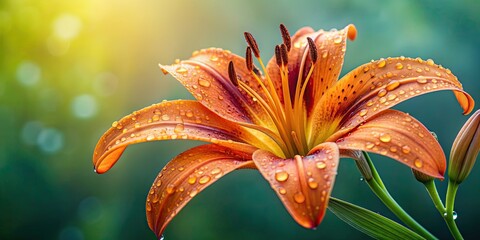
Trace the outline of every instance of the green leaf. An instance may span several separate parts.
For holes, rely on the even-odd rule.
[[[387,218],[362,207],[331,197],[329,201],[328,209],[343,221],[360,231],[376,239],[424,239],[424,238],[407,228]]]

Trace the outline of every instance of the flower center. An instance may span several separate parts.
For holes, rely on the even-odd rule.
[[[308,42],[308,47],[304,50],[309,52],[310,67],[306,76],[303,75],[303,71],[299,72],[297,79],[289,79],[288,54],[291,48],[291,40],[287,28],[282,24],[280,28],[282,35],[283,43],[275,47],[275,57],[279,72],[279,76],[270,76],[260,56],[260,51],[254,37],[249,33],[245,31],[245,38],[248,44],[246,52],[246,66],[256,80],[261,89],[263,94],[257,92],[244,82],[238,81],[233,62],[229,62],[229,77],[234,85],[243,90],[255,100],[267,114],[274,124],[274,129],[268,129],[251,126],[247,126],[264,133],[275,141],[283,152],[281,153],[275,153],[281,157],[291,158],[296,155],[306,155],[313,146],[310,146],[311,141],[307,129],[306,113],[304,97],[305,91],[312,74],[318,55],[316,46],[314,42],[311,38],[307,38]],[[266,77],[262,77],[260,73],[253,65],[253,60],[252,53],[256,58],[262,69]],[[305,69],[306,60],[306,56],[302,59],[300,69]],[[281,84],[281,91],[277,91],[274,80]],[[295,88],[290,88],[292,82]],[[273,77],[279,78],[281,79],[272,79]]]

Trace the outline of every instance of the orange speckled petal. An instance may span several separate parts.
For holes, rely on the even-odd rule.
[[[291,96],[293,101],[294,94],[300,73],[302,73],[302,82],[305,80],[311,67],[312,63],[310,59],[307,38],[308,37],[312,38],[317,46],[318,54],[318,58],[313,73],[306,89],[305,97],[307,112],[309,115],[315,103],[320,97],[324,91],[330,87],[338,78],[342,67],[346,48],[346,38],[353,40],[355,38],[356,30],[352,24],[341,30],[334,30],[328,31],[320,30],[315,32],[310,28],[301,28],[292,38],[292,48],[289,53],[288,57],[289,83],[289,87],[292,93]],[[273,57],[268,64],[268,73],[278,81],[277,85],[281,86],[279,69]],[[281,97],[281,88],[277,88]]]
[[[282,159],[267,151],[263,150],[257,150],[253,155],[253,160],[261,173],[277,194],[292,217],[302,226],[308,228],[315,228],[323,219],[333,185],[337,172],[339,157],[339,150],[335,143],[323,143],[311,150],[308,156],[302,157],[297,155],[292,159]]]
[[[264,125],[270,124],[271,120],[266,114],[259,104],[253,101],[252,97],[244,91],[233,85],[229,78],[228,69],[229,61],[233,62],[239,81],[243,81],[259,94],[260,96],[264,97],[263,93],[253,76],[246,68],[245,59],[225,50],[211,48],[194,52],[192,58],[172,65],[159,65],[164,73],[169,73],[184,85],[198,101],[212,111],[229,120],[250,123],[261,123]]]
[[[388,109],[372,117],[368,121],[349,132],[339,139],[328,139],[333,141],[336,140],[339,149],[361,150],[375,153],[387,156],[396,160],[414,169],[431,176],[442,179],[446,168],[446,161],[444,153],[439,143],[433,136],[430,131],[423,126],[420,122],[409,115],[399,111]]]
[[[185,139],[205,141],[227,146],[244,151],[256,149],[245,142],[256,141],[260,144],[270,144],[264,140],[259,140],[245,129],[238,125],[222,118],[212,112],[196,101],[188,100],[178,100],[176,101],[167,101],[147,107],[141,110],[135,112],[113,123],[111,128],[100,138],[95,149],[93,157],[93,162],[97,173],[103,173],[109,170],[119,158],[128,145],[149,141],[177,139]]]
[[[453,90],[465,114],[468,114],[474,108],[474,102],[471,96],[463,91],[462,85],[450,71],[438,65],[434,64],[432,60],[411,59],[411,58],[400,57],[396,58],[381,59],[361,66],[352,71],[345,76],[325,94],[321,103],[315,106],[323,110],[321,115],[316,116],[316,120],[312,121],[318,124],[325,122],[329,119],[342,118],[341,127],[348,128],[354,127],[372,116],[405,100],[427,93],[442,90]]]
[[[149,226],[159,238],[167,225],[189,201],[204,189],[225,175],[234,170],[252,166],[253,162],[250,159],[253,152],[241,152],[213,144],[209,144],[193,148],[184,152],[176,157],[167,164],[159,174],[155,180],[147,197],[146,206],[146,213]]]

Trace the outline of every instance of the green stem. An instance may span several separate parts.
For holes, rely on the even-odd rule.
[[[434,236],[424,228],[402,209],[402,207],[392,198],[388,192],[383,189],[373,178],[372,180],[367,182],[372,190],[387,207],[403,222],[414,231],[419,234],[423,237],[427,239],[438,239]]]
[[[372,174],[372,178],[370,181],[366,181],[372,190],[387,207],[403,222],[409,227],[423,237],[427,239],[438,239],[430,233],[417,222],[407,213],[403,209],[392,197],[389,193],[375,168],[367,152],[363,152],[364,156],[366,159],[371,169]]]
[[[437,190],[434,180],[430,180],[432,181],[425,182],[424,184],[435,206],[441,215],[443,218],[445,213],[445,208]]]
[[[456,193],[458,189],[459,185],[458,183],[451,181],[449,181],[447,189],[446,200],[446,214],[444,217],[450,231],[453,237],[457,240],[463,240],[463,237],[460,232],[456,224],[453,213],[454,213],[454,205]]]

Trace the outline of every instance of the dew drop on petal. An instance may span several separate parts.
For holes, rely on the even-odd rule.
[[[147,141],[151,141],[155,139],[153,138],[155,138],[153,134],[151,134],[147,136],[146,139]]]
[[[365,144],[365,146],[367,149],[371,149],[375,146],[374,143],[368,142]]]
[[[178,123],[174,129],[175,134],[176,133],[180,133],[184,131],[184,124],[180,123],[179,125]]]
[[[385,143],[387,143],[391,141],[391,136],[389,134],[385,133],[383,134],[381,134],[379,138],[380,140],[381,141]]]
[[[385,67],[386,64],[386,60],[382,58],[382,59],[379,60],[377,64],[378,69],[379,68],[381,68]]]
[[[295,193],[293,197],[294,197],[294,201],[298,203],[303,203],[305,201],[305,197],[303,193],[302,192],[298,192],[296,193]]]
[[[166,188],[166,192],[169,194],[173,194],[175,189],[174,185],[172,184],[168,184]]]
[[[397,63],[395,66],[396,69],[399,70],[403,69],[403,67],[402,63]]]
[[[188,71],[186,68],[182,67],[178,67],[176,70],[177,73],[184,73]]]
[[[308,181],[308,186],[312,189],[316,189],[318,188],[318,184],[315,180],[314,178],[309,178]]]
[[[391,91],[395,89],[400,86],[400,82],[396,80],[393,80],[389,82],[385,88],[387,89],[385,90]]]
[[[421,84],[423,84],[427,83],[427,79],[425,77],[421,76],[420,75],[417,79],[417,82]]]
[[[289,178],[289,174],[287,172],[283,171],[279,171],[275,173],[275,179],[280,182],[284,182],[285,181]]]
[[[406,145],[402,147],[402,152],[407,154],[410,153],[411,149],[409,146]]]
[[[378,93],[377,94],[378,97],[382,97],[386,95],[387,94],[387,90],[385,89],[380,89]]]
[[[366,115],[368,111],[367,109],[362,109],[359,113],[360,116],[362,117]]]
[[[199,179],[199,183],[201,184],[205,184],[209,182],[211,178],[209,177],[211,176],[206,175],[204,176],[203,176]]]
[[[196,177],[192,175],[192,176],[189,177],[187,181],[188,181],[189,184],[193,184],[196,183],[197,178]]]
[[[423,166],[423,161],[419,159],[416,159],[414,162],[415,166],[418,168],[422,168]]]
[[[282,187],[281,187],[278,189],[279,193],[283,195],[287,193],[286,189]]]
[[[198,84],[203,87],[210,87],[211,83],[209,81],[202,78],[201,78],[198,80]]]
[[[319,169],[325,169],[326,167],[326,163],[322,161],[320,161],[316,163],[316,167]]]

